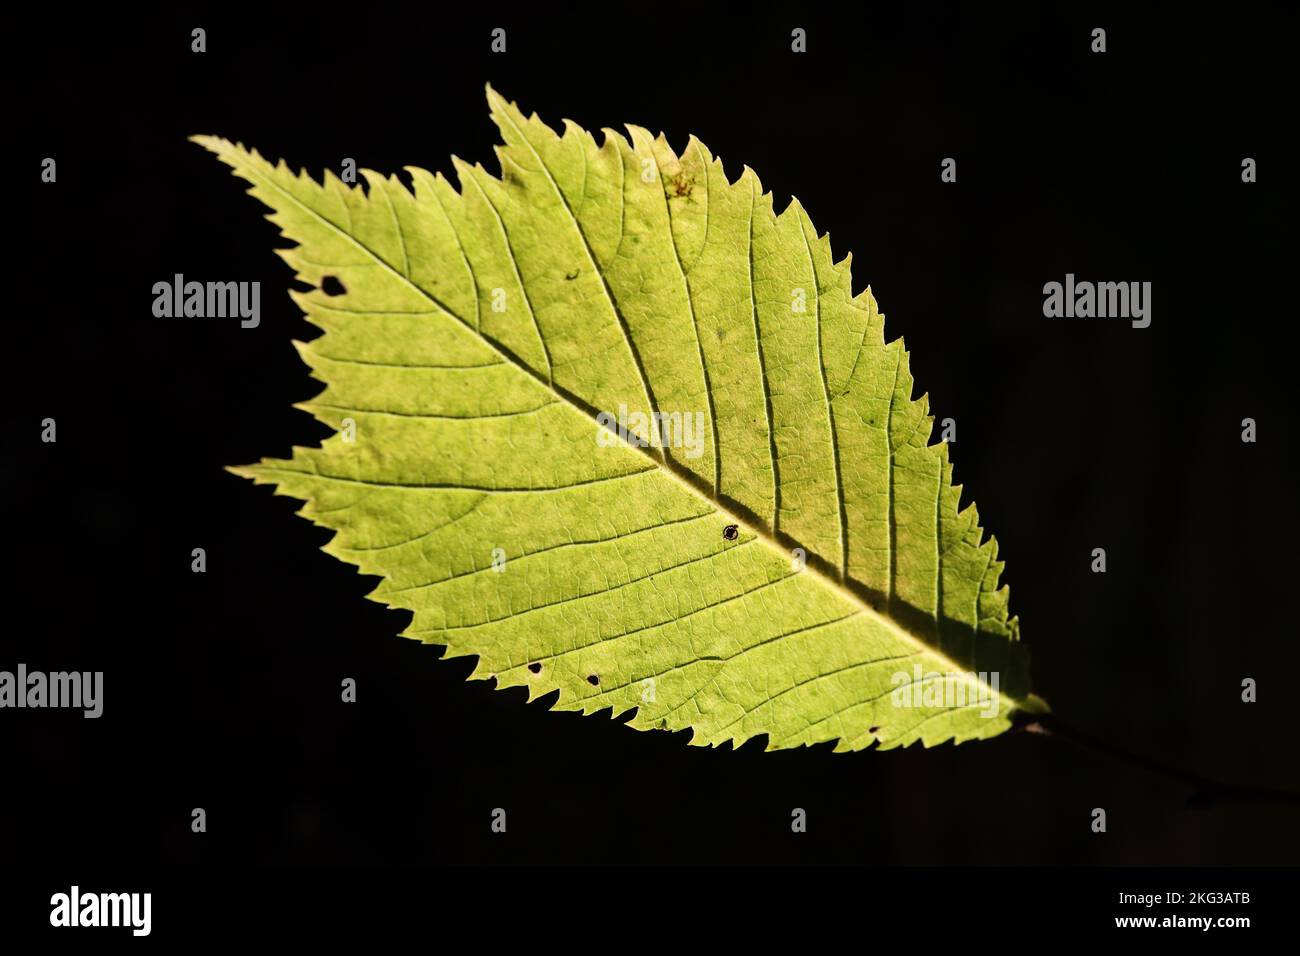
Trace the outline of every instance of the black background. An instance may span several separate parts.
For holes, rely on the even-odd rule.
[[[450,153],[496,168],[484,82],[553,123],[661,128],[678,148],[695,132],[735,175],[748,163],[783,205],[795,192],[839,255],[854,252],[855,289],[870,284],[937,416],[957,420],[956,474],[999,542],[1037,689],[1072,724],[1138,752],[1239,784],[1300,788],[1294,684],[1299,670],[1292,581],[1297,523],[1292,424],[1292,272],[1279,189],[1292,170],[1278,140],[1295,119],[1281,26],[1259,10],[1141,18],[1089,6],[1048,14],[922,6],[837,13],[802,4],[743,10],[625,4],[603,13],[568,6],[516,12],[496,4],[400,10],[201,11],[103,18],[44,9],[8,36],[12,52],[40,68],[10,83],[11,189],[21,197],[21,239],[11,251],[3,484],[10,562],[2,668],[105,671],[105,716],[31,710],[2,712],[8,851],[112,873],[113,866],[533,862],[735,862],[1266,865],[1300,862],[1295,809],[1261,807],[1184,810],[1185,787],[1022,732],[971,745],[862,754],[689,748],[685,734],[636,733],[602,717],[579,718],[466,679],[471,663],[395,636],[407,618],[363,597],[376,583],[318,550],[328,533],[293,515],[298,505],[221,470],[321,440],[326,429],[289,405],[318,391],[289,341],[315,335],[286,294],[292,272],[271,250],[284,243],[240,182],[185,136],[218,133],[318,173],[346,157],[387,173],[410,163],[450,173]],[[1153,325],[1044,319],[1041,286],[1069,271],[1081,279],[1153,282]],[[188,278],[262,281],[262,323],[153,319],[151,285],[180,271]],[[1089,52],[1091,27],[1108,28],[1108,53]],[[508,29],[508,54],[488,52],[494,26]],[[958,159],[958,183],[940,183],[940,159]],[[58,159],[57,184],[38,182],[43,157]],[[808,53],[790,53],[792,27],[808,29]],[[1242,157],[1258,159],[1259,183],[1241,183]],[[1107,548],[1108,573],[1090,573],[1091,548]],[[1240,702],[1242,678],[1259,680],[1259,703]],[[508,810],[508,834],[489,832],[492,808]],[[807,809],[808,833],[790,833],[791,808]],[[342,678],[358,680],[358,703],[340,703]],[[39,442],[44,417],[57,419],[58,444]],[[206,808],[208,833],[190,832],[191,808]],[[192,27],[207,29],[207,53],[190,53]],[[193,547],[207,549],[208,573],[190,573]],[[1258,444],[1240,442],[1245,416],[1258,421]],[[1108,810],[1108,833],[1091,832],[1092,808]]]

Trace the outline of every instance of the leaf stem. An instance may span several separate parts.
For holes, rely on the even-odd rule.
[[[1116,745],[1078,731],[1053,714],[1032,715],[1024,714],[1016,726],[1018,730],[1066,741],[1077,747],[1142,769],[1153,775],[1172,780],[1192,789],[1184,807],[1188,809],[1208,809],[1225,805],[1246,805],[1275,804],[1300,806],[1300,793],[1281,789],[1246,787],[1219,782],[1154,759],[1124,749]]]

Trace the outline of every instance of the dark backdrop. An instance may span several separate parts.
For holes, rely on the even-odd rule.
[[[753,11],[631,4],[592,14],[568,4],[525,12],[465,3],[385,14],[373,9],[122,14],[111,20],[51,6],[8,35],[9,54],[29,66],[10,86],[10,188],[22,202],[10,257],[3,484],[10,563],[2,668],[104,670],[105,716],[5,711],[7,849],[92,866],[154,864],[689,861],[925,863],[1274,864],[1300,861],[1295,811],[1254,807],[1185,811],[1180,786],[1041,737],[1012,733],[986,743],[880,753],[691,749],[683,735],[637,734],[607,719],[561,714],[466,678],[472,665],[396,636],[406,617],[363,598],[376,582],[317,550],[328,535],[292,514],[298,505],[221,470],[322,439],[325,429],[289,406],[317,391],[289,341],[314,334],[286,295],[292,273],[271,250],[282,243],[240,181],[184,137],[216,132],[318,173],[347,156],[383,172],[411,163],[450,173],[450,153],[495,167],[484,82],[552,122],[661,128],[678,147],[694,132],[736,173],[747,162],[783,203],[795,192],[839,254],[854,252],[855,288],[870,283],[937,416],[957,420],[956,475],[999,540],[1038,691],[1078,727],[1139,752],[1237,783],[1297,788],[1295,565],[1290,264],[1278,189],[1291,170],[1278,138],[1292,123],[1280,25],[1250,9],[1144,20],[1102,10],[1024,14],[873,4],[839,15],[791,4]],[[1152,280],[1153,325],[1044,319],[1041,286],[1068,273],[1095,280]],[[263,282],[263,322],[154,320],[151,285],[174,275]],[[37,181],[42,157],[58,159],[57,185]],[[488,52],[492,27],[508,29],[508,54]],[[1091,27],[1108,29],[1108,53],[1089,53]],[[1091,548],[1107,548],[1109,573],[1089,573]],[[939,161],[958,158],[958,183],[940,183]],[[508,810],[508,834],[489,832],[491,808]],[[1242,678],[1259,680],[1259,703],[1240,703]],[[808,53],[789,52],[792,27],[808,29]],[[1242,157],[1258,159],[1259,183],[1240,182]],[[807,809],[809,832],[790,833],[791,807]],[[191,808],[207,809],[208,834],[190,833]],[[1259,443],[1240,442],[1241,418],[1258,420]],[[1107,808],[1109,832],[1090,832],[1091,808]],[[58,420],[58,444],[39,443],[44,417]],[[207,549],[208,573],[190,573],[191,548]],[[358,703],[339,702],[342,678],[358,680]],[[207,29],[208,53],[190,53],[192,27]]]

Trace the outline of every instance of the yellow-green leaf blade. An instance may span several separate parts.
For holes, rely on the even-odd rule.
[[[460,190],[439,176],[410,168],[414,188],[366,170],[367,191],[326,174],[322,185],[220,139],[196,137],[244,178],[295,247],[280,253],[315,290],[293,296],[324,335],[298,348],[325,389],[302,407],[339,432],[317,448],[235,470],[306,502],[302,514],[338,533],[325,550],[383,579],[372,597],[414,615],[406,634],[480,659],[474,674],[539,695],[558,690],[560,709],[635,711],[634,728],[693,729],[693,743],[715,744],[766,735],[771,748],[838,740],[837,750],[990,737],[1007,728],[1016,709],[1037,709],[992,541],[984,541],[973,506],[960,511],[945,445],[932,445],[925,398],[915,400],[902,341],[887,343],[871,292],[852,296],[847,260],[837,264],[797,202],[777,216],[752,171],[729,183],[719,162],[694,138],[681,156],[637,126],[596,139],[569,122],[561,136],[489,91],[492,114],[504,138],[501,179],[456,160]],[[653,413],[675,415],[674,442],[636,446],[654,434]],[[619,440],[601,422],[621,410],[645,415]],[[329,275],[346,289],[334,297],[319,288]]]

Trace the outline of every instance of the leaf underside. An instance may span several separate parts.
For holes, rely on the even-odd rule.
[[[1039,711],[992,539],[984,541],[974,506],[961,507],[945,444],[928,445],[933,418],[914,388],[902,339],[887,343],[871,289],[852,295],[849,257],[838,263],[796,199],[779,215],[747,166],[736,182],[694,137],[680,155],[639,126],[597,138],[566,120],[562,136],[487,89],[491,114],[502,135],[500,178],[452,157],[459,189],[442,176],[407,166],[411,184],[364,169],[365,189],[325,172],[322,184],[221,138],[193,137],[246,180],[294,247],[277,251],[313,291],[289,293],[324,335],[296,346],[325,390],[300,406],[338,432],[319,446],[231,470],[305,502],[300,514],[337,533],[323,550],[383,580],[370,597],[415,615],[403,635],[479,658],[473,677],[526,688],[530,699],[559,690],[556,709],[632,715],[634,729],[693,730],[692,744],[714,745],[766,735],[769,750],[836,740],[836,751],[988,738],[1008,729],[1015,711]],[[667,448],[649,418],[654,411],[669,417]]]

